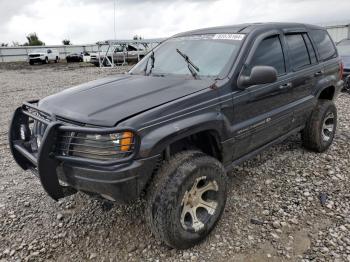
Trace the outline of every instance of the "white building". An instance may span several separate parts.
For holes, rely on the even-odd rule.
[[[349,39],[350,37],[350,22],[348,23],[347,23],[336,25],[331,25],[325,26],[327,29],[332,38],[336,43],[344,39]]]

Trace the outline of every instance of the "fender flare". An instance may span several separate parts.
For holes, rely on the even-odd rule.
[[[331,84],[330,85],[326,85],[318,90],[315,96],[317,99],[319,98],[322,92],[328,88],[333,88],[333,92],[334,92],[333,96],[334,96],[336,89],[335,91],[335,86]]]
[[[326,89],[330,87],[334,88],[334,91],[336,91],[335,88],[337,80],[334,76],[329,76],[325,78],[324,78],[315,85],[319,87],[315,90],[315,96],[318,100],[318,98],[322,92]]]
[[[228,138],[228,128],[226,125],[226,121],[224,121],[221,114],[216,112],[210,112],[200,115],[196,115],[163,125],[155,128],[141,137],[141,143],[139,155],[143,158],[155,155],[160,154],[165,150],[167,146],[177,141],[189,136],[205,131],[209,131],[214,132],[218,137],[220,142]]]

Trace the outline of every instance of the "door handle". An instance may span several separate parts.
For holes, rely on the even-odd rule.
[[[290,81],[289,83],[283,84],[279,86],[279,89],[284,89],[291,88],[292,87],[292,83]]]
[[[322,70],[317,72],[313,75],[316,76],[320,76],[324,74],[324,71]]]

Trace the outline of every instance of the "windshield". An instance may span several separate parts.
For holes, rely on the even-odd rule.
[[[344,40],[340,42],[337,46],[338,51],[341,56],[350,56],[350,40]]]
[[[191,73],[188,67],[188,62],[181,56],[177,50],[181,50],[199,70],[198,75],[201,76],[218,76],[227,65],[232,57],[236,57],[243,39],[245,35],[241,34],[208,34],[206,35],[199,35],[173,38],[166,41],[149,54],[129,72],[132,74],[146,74],[151,72],[152,75],[190,75]],[[148,58],[152,58],[154,54],[154,60]],[[144,72],[146,68],[148,72]]]

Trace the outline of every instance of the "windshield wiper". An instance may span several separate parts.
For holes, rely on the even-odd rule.
[[[150,75],[154,67],[155,59],[154,52],[152,49],[150,57],[147,60],[146,65],[144,69],[144,75]],[[151,69],[150,70],[148,74],[147,72],[149,61],[149,59],[152,59]]]
[[[177,53],[178,53],[184,58],[188,65],[188,68],[194,78],[197,78],[198,74],[197,72],[201,71],[200,70],[191,60],[189,57],[178,49],[176,49]]]

